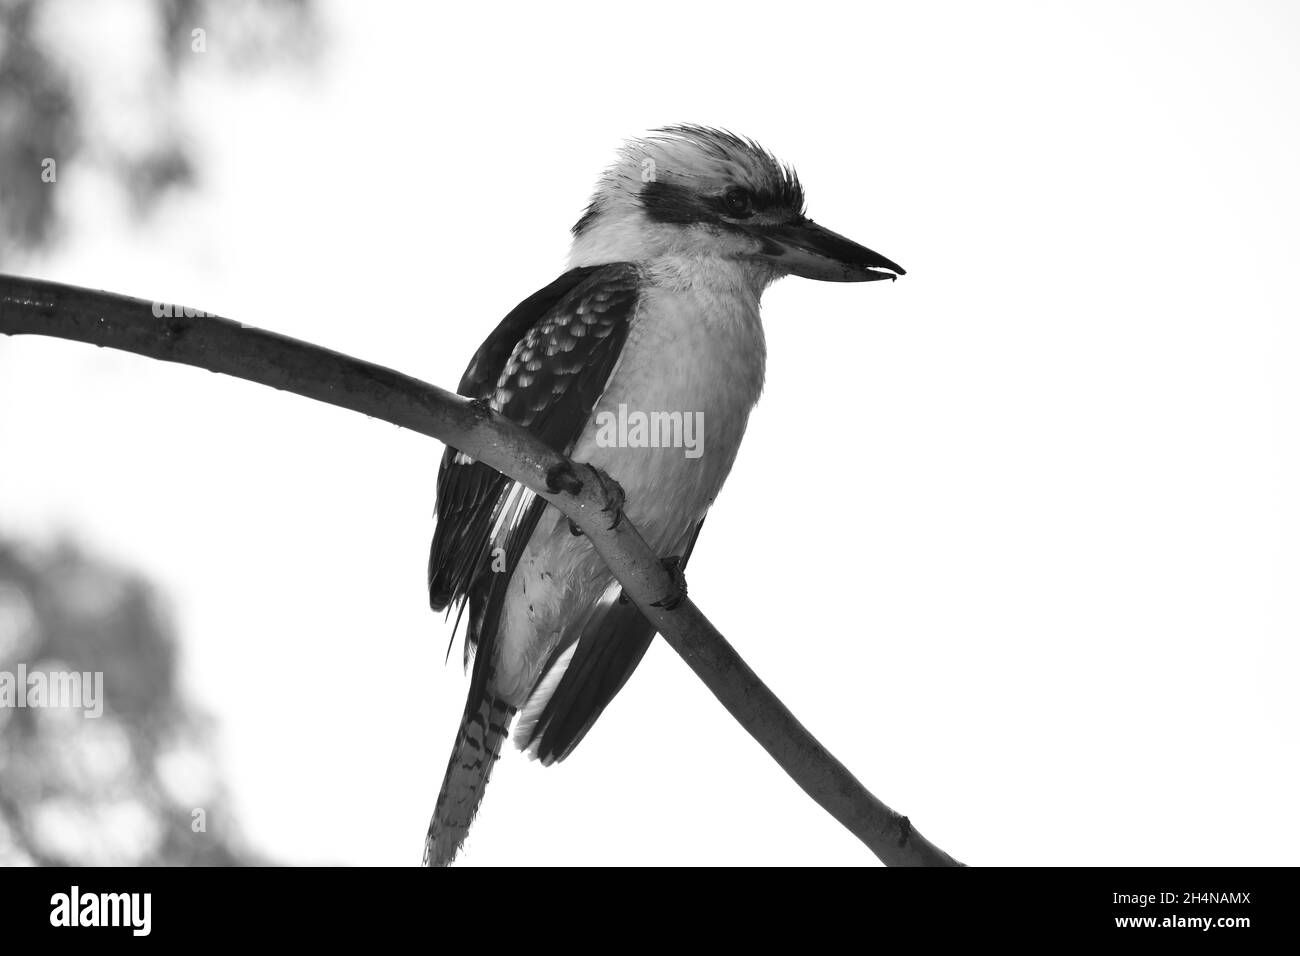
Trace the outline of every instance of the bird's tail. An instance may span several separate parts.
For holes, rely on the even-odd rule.
[[[492,768],[507,737],[515,708],[490,692],[471,696],[460,726],[426,838],[424,854],[424,866],[445,866],[451,863],[463,843],[482,799]]]

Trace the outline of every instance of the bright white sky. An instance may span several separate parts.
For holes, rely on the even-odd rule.
[[[245,83],[203,68],[185,90],[206,182],[145,229],[129,229],[93,177],[59,167],[71,242],[27,273],[192,305],[378,361],[449,387],[498,317],[561,270],[570,226],[618,142],[649,127],[686,120],[751,134],[800,169],[813,217],[905,265],[905,280],[862,287],[787,279],[766,295],[769,381],[738,462],[691,563],[691,594],[796,713],[877,794],[958,858],[977,864],[1282,864],[1300,852],[1296,761],[1300,411],[1297,263],[1300,259],[1300,14],[1284,3],[749,4],[727,10],[669,2],[565,12],[534,5],[330,4],[320,69]],[[248,839],[287,862],[415,864],[466,691],[460,667],[442,665],[450,627],[427,610],[424,577],[438,444],[381,423],[222,377],[62,342],[0,341],[0,455],[0,525],[44,539],[66,531],[154,579],[174,601],[189,688],[219,721],[221,754]],[[544,771],[511,751],[501,760],[463,861],[467,864],[861,864],[873,858],[785,778],[663,644],[659,644],[569,763]]]

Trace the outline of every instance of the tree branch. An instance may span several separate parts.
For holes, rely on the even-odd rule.
[[[871,849],[887,865],[961,866],[926,839],[909,822],[872,795],[799,723],[688,598],[669,610],[679,593],[673,579],[628,520],[610,530],[603,489],[586,465],[571,463],[521,427],[465,398],[386,368],[287,337],[190,310],[164,309],[143,300],[30,279],[0,275],[0,333],[45,335],[105,346],[232,375],[371,416],[443,441],[529,487],[570,518],[582,530],[642,612],[726,708],[808,795]]]

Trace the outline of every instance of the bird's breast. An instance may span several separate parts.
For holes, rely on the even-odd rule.
[[[627,514],[651,545],[660,550],[675,548],[712,503],[732,467],[752,409],[762,390],[765,362],[765,346],[756,297],[730,289],[664,287],[651,284],[644,288],[618,363],[592,417],[574,449],[572,457],[604,468],[622,484],[627,495]]]

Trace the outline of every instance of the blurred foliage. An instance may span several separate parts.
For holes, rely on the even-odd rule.
[[[0,540],[0,673],[67,671],[103,673],[103,715],[94,719],[75,709],[0,706],[0,864],[223,865],[264,862],[240,845],[214,758],[209,724],[177,687],[177,644],[156,594],[138,577],[92,559],[68,544],[45,551]],[[162,0],[96,5],[77,0],[0,0],[0,268],[48,249],[76,227],[76,209],[66,208],[70,193],[41,178],[48,158],[56,161],[56,184],[74,178],[90,187],[96,204],[119,205],[137,222],[145,222],[168,192],[198,186],[203,166],[192,145],[193,106],[185,107],[186,81],[217,77],[247,83],[260,70],[307,66],[318,52],[319,30],[312,0]]]
[[[240,845],[213,755],[210,728],[177,687],[177,642],[149,584],[65,545],[43,551],[0,539],[0,673],[68,671],[103,673],[103,715],[93,719],[77,709],[0,706],[0,864],[221,865],[264,862]],[[307,66],[319,50],[319,29],[312,0],[160,0],[94,5],[78,0],[0,0],[0,268],[48,249],[76,227],[76,209],[66,208],[71,192],[41,178],[47,159],[55,160],[56,183],[89,183],[96,205],[120,205],[136,222],[145,222],[169,191],[199,186],[202,166],[189,133],[196,114],[185,98],[186,81],[248,82],[260,70]]]
[[[93,718],[77,707],[0,706],[0,865],[231,865],[264,863],[241,845],[214,757],[208,721],[186,701],[177,683],[177,644],[157,594],[138,577],[92,558],[67,543],[45,550],[0,541],[0,671],[16,676],[22,663],[27,672],[102,672],[102,715]]]
[[[146,219],[169,190],[193,187],[202,171],[190,142],[181,102],[181,80],[206,65],[243,78],[261,67],[305,64],[317,54],[320,29],[310,0],[150,0],[126,9],[149,17],[144,33],[156,39],[150,46],[130,49],[130,56],[85,57],[65,42],[88,8],[71,9],[55,0],[0,0],[0,269],[19,252],[32,255],[58,239],[68,212],[59,207],[61,192],[42,179],[45,159],[56,160],[56,176],[83,165],[102,171],[138,219]],[[107,88],[124,93],[131,110],[98,100]],[[194,29],[204,30],[204,53],[195,52]]]

